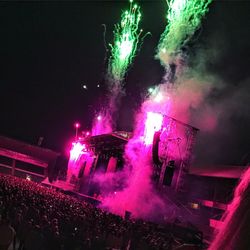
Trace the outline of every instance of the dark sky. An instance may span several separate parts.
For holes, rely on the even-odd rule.
[[[92,119],[102,100],[105,92],[104,80],[106,71],[105,52],[102,23],[106,25],[106,42],[112,42],[112,35],[114,24],[120,20],[121,9],[126,9],[128,5],[127,1],[76,1],[50,2],[46,1],[34,2],[0,2],[0,29],[1,33],[0,42],[0,105],[1,113],[0,134],[23,140],[35,144],[40,136],[44,136],[44,146],[61,151],[74,133],[73,123],[78,120],[84,129],[90,128]],[[201,161],[213,158],[217,163],[241,163],[249,152],[250,126],[249,106],[250,102],[249,88],[250,84],[250,27],[250,1],[225,1],[213,1],[201,28],[187,48],[189,64],[207,74],[216,78],[222,87],[216,88],[209,99],[215,109],[223,110],[220,119],[220,125],[215,132],[206,133],[201,131],[196,149],[197,158]],[[165,19],[166,5],[165,1],[139,1],[143,14],[142,28],[152,34],[146,38],[126,77],[126,95],[122,100],[118,122],[118,129],[128,130],[132,128],[133,118],[133,113],[139,106],[142,95],[149,86],[160,82],[164,72],[158,61],[154,59],[155,49],[166,24]],[[83,83],[89,87],[87,91],[82,88]],[[100,88],[96,88],[97,84],[102,84]]]

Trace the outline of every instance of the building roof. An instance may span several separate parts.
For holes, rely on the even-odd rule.
[[[191,166],[189,170],[189,174],[194,175],[210,177],[227,178],[237,179],[240,178],[243,173],[247,168],[247,166],[227,165],[202,165],[200,166]]]
[[[29,144],[24,142],[9,138],[8,137],[0,136],[0,149],[4,152],[14,153],[18,153],[18,155],[24,155],[28,156],[48,162],[51,161],[55,160],[60,154],[60,153],[41,147]]]
[[[104,134],[88,137],[90,138],[85,139],[85,140],[89,145],[90,147],[94,147],[96,152],[101,151],[117,149],[123,149],[126,143],[128,142],[129,136],[128,134],[123,134],[127,132],[122,133],[122,131],[118,131],[120,132],[108,133],[110,134]]]

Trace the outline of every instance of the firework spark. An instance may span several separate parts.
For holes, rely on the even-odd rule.
[[[168,23],[165,30],[161,36],[157,51],[157,58],[159,58],[163,66],[168,66],[174,59],[180,51],[181,47],[187,43],[198,28],[200,26],[202,18],[208,10],[208,6],[213,0],[170,0],[170,3],[168,0],[168,8],[167,19]]]
[[[127,69],[131,63],[133,58],[135,55],[139,40],[139,37],[142,31],[143,30],[139,30],[139,23],[141,19],[141,15],[140,8],[137,4],[133,4],[133,0],[130,0],[130,9],[122,13],[121,22],[115,26],[114,35],[114,43],[112,46],[110,43],[111,49],[111,56],[109,62],[108,69],[108,73],[111,79],[118,81],[122,81],[125,75]]]

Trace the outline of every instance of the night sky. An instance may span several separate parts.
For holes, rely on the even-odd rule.
[[[104,42],[104,29],[102,24],[106,24],[106,31],[105,38],[107,43],[112,43],[114,24],[120,21],[121,9],[126,9],[128,5],[127,1],[119,1],[86,1],[50,2],[46,1],[36,2],[0,2],[0,29],[1,33],[0,44],[0,105],[1,113],[0,134],[36,144],[40,135],[44,137],[44,146],[59,151],[63,150],[74,134],[74,122],[79,121],[83,129],[90,129],[92,120],[103,100],[106,92],[105,77],[107,66],[107,58],[110,54],[106,53]],[[199,163],[244,164],[250,161],[250,149],[249,145],[250,133],[250,29],[250,1],[225,1],[213,1],[200,29],[186,48],[188,65],[197,71],[212,78],[216,84],[207,101],[213,106],[215,112],[220,111],[217,128],[211,132],[200,131],[195,150],[195,161]],[[157,44],[166,24],[165,15],[167,6],[165,1],[138,1],[142,9],[143,19],[141,25],[145,32],[150,31],[151,35],[146,37],[126,77],[125,83],[126,95],[122,99],[120,109],[117,128],[121,130],[132,130],[134,113],[140,105],[143,96],[149,86],[160,83],[164,72],[158,61],[154,59],[155,51]],[[88,89],[83,89],[83,84],[87,85]],[[98,83],[101,87],[97,88]]]

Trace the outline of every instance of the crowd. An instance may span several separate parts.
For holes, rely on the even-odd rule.
[[[169,227],[139,220],[126,220],[121,217],[106,212],[88,203],[80,201],[72,197],[49,188],[44,187],[39,184],[26,180],[11,176],[0,174],[0,250],[10,250],[10,244],[12,249],[25,250],[99,250],[103,249],[138,250],[146,250],[195,249],[199,249],[193,247],[181,245],[183,242],[178,245],[177,241]],[[224,221],[221,228],[215,232],[215,237],[209,249],[214,250],[250,250],[250,228],[249,224],[250,216],[249,208],[250,204],[250,167],[242,177],[235,191],[233,200],[224,216]]]
[[[22,250],[71,250],[92,249],[96,250],[101,249],[159,249],[172,249],[173,242],[173,238],[170,232],[165,227],[148,222],[137,220],[126,220],[121,217],[106,212],[88,203],[79,201],[74,198],[49,188],[44,187],[39,184],[26,180],[11,176],[0,174],[0,213],[1,217],[0,230],[2,225],[4,230],[9,230],[11,236],[11,240],[15,245],[14,238],[19,242],[15,249]],[[10,242],[3,241],[0,236],[0,249],[8,249]]]

